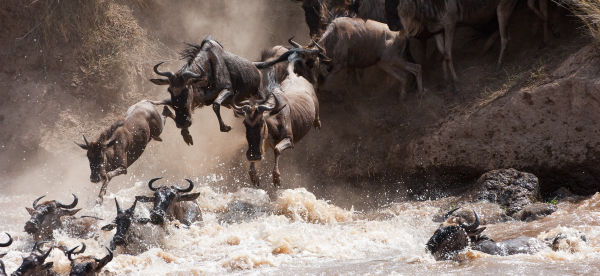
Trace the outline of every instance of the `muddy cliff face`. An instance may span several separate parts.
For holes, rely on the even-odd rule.
[[[410,172],[444,172],[450,174],[453,168],[475,175],[494,169],[511,167],[535,173],[540,179],[543,193],[548,194],[564,185],[579,194],[592,194],[600,188],[600,170],[596,167],[600,153],[600,52],[595,45],[588,45],[572,55],[551,73],[552,81],[539,86],[522,88],[508,93],[482,106],[473,113],[454,117],[432,133],[410,143],[404,156],[392,156],[392,165],[400,166]]]

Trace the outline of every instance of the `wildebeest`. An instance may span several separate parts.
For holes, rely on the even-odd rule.
[[[246,138],[249,146],[246,156],[251,163],[249,171],[251,181],[256,186],[260,186],[255,166],[256,162],[261,161],[265,148],[273,148],[275,157],[273,173],[273,184],[280,188],[281,178],[278,166],[279,157],[284,150],[294,147],[309,131],[311,127],[320,128],[321,124],[319,118],[319,106],[317,97],[311,83],[294,73],[295,62],[301,62],[303,58],[297,53],[293,53],[288,58],[287,78],[280,84],[276,83],[277,76],[270,77],[269,84],[269,90],[275,102],[273,108],[264,104],[268,101],[260,101],[252,98],[248,101],[244,101],[241,107],[236,106],[234,101],[235,97],[232,101],[232,108],[246,115],[243,123],[246,128]]]
[[[11,276],[59,276],[54,270],[52,270],[53,262],[44,263],[46,259],[54,248],[52,245],[45,253],[39,248],[45,243],[43,242],[41,243],[35,243],[31,252],[29,256],[23,258],[23,261],[19,268],[12,273]],[[39,253],[38,255],[36,251]]]
[[[38,204],[39,200],[46,196],[42,196],[34,200],[32,208],[25,207],[31,217],[26,223],[24,229],[27,233],[33,236],[34,240],[39,241],[48,241],[53,239],[53,230],[59,229],[67,233],[69,236],[81,238],[91,238],[95,232],[97,225],[98,218],[86,216],[78,218],[71,217],[82,209],[71,209],[76,207],[78,200],[77,196],[73,194],[74,201],[68,205],[56,200],[46,201]]]
[[[161,102],[175,109],[175,115],[171,117],[176,122],[176,126],[181,129],[187,144],[194,144],[187,130],[192,124],[191,114],[194,109],[211,104],[219,122],[221,132],[228,132],[232,128],[223,122],[220,112],[220,106],[229,107],[229,102],[235,92],[241,94],[244,98],[252,96],[262,97],[260,90],[262,77],[257,67],[250,61],[246,59],[225,51],[222,45],[214,39],[207,37],[199,45],[193,44],[187,44],[188,48],[181,52],[181,57],[187,63],[177,72],[164,72],[157,70],[161,63],[154,66],[154,73],[168,78],[164,79],[150,79],[156,85],[168,85],[168,91],[171,97]]]
[[[486,24],[496,16],[499,24],[499,29],[501,40],[501,48],[497,66],[500,66],[509,39],[507,25],[517,0],[407,0],[403,1],[395,0],[386,0],[386,6],[390,7],[396,5],[397,14],[402,26],[408,32],[410,36],[414,36],[424,32],[435,34],[436,43],[439,51],[444,55],[443,68],[444,78],[448,80],[448,74],[447,70],[449,70],[452,77],[453,94],[458,92],[458,78],[454,68],[452,56],[452,47],[455,28],[462,26],[474,26]],[[391,29],[398,28],[392,24],[396,21],[388,20]]]
[[[154,191],[154,197],[144,196],[136,196],[136,200],[140,202],[153,202],[154,206],[150,213],[150,221],[154,224],[162,224],[165,220],[169,221],[176,220],[185,225],[189,226],[193,223],[202,221],[202,214],[198,205],[195,201],[200,193],[189,193],[194,187],[192,180],[186,179],[189,184],[189,188],[183,189],[177,186],[169,186],[163,185],[159,187],[153,187],[154,182],[163,178],[154,178],[147,183],[150,190]]]
[[[376,65],[400,81],[402,87],[399,96],[399,100],[403,97],[405,90],[406,76],[405,72],[409,72],[415,76],[419,92],[423,93],[421,73],[421,66],[407,61],[405,52],[409,38],[400,32],[391,32],[386,24],[374,21],[347,17],[337,17],[333,14],[333,19],[326,29],[322,37],[315,46],[324,48],[324,54],[332,60],[328,62],[322,62],[321,66],[325,66],[328,73],[325,79],[317,86],[321,87],[327,83],[344,68],[364,68]]]
[[[85,243],[82,243],[82,248],[77,252],[74,251],[80,246],[75,247],[67,251],[67,256],[71,263],[71,270],[69,276],[94,276],[98,275],[103,267],[109,262],[113,259],[113,253],[110,249],[106,248],[109,254],[103,258],[99,259],[94,256],[81,256],[73,259],[73,254],[79,254],[84,253],[86,247]]]
[[[469,224],[467,222],[464,218],[451,216],[454,211],[459,209],[453,209],[444,216],[445,220],[434,233],[427,243],[426,246],[426,250],[432,254],[436,260],[446,260],[454,258],[459,251],[467,247],[471,241],[477,239],[481,232],[486,229],[485,227],[479,228],[480,223],[479,218],[476,212],[474,211],[475,221]]]
[[[136,199],[133,204],[129,209],[124,210],[120,207],[118,202],[115,197],[115,201],[117,210],[117,216],[113,222],[109,224],[102,227],[101,229],[105,231],[110,231],[116,228],[117,230],[111,241],[110,246],[110,250],[115,250],[117,246],[125,246],[132,238],[131,232],[129,230],[131,226],[136,227],[136,224],[147,224],[150,219],[144,218],[140,218],[138,219],[134,218],[135,207],[138,200]]]
[[[75,143],[83,149],[87,151],[87,155],[90,165],[91,172],[90,179],[93,183],[103,182],[98,198],[97,204],[102,204],[107,187],[109,181],[116,176],[123,174],[127,174],[127,169],[141,156],[149,142],[153,139],[157,141],[163,141],[160,137],[165,123],[165,116],[161,116],[150,101],[143,100],[130,107],[127,112],[124,118],[120,119],[111,126],[103,131],[97,141],[88,142],[84,135],[85,144]]]

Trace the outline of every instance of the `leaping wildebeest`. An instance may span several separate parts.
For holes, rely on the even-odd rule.
[[[113,258],[113,253],[110,249],[106,248],[109,254],[104,257],[105,258],[100,259],[94,256],[81,256],[74,259],[72,255],[84,253],[86,247],[85,243],[82,243],[82,248],[77,252],[74,251],[80,246],[77,246],[67,251],[67,256],[71,263],[71,268],[69,276],[95,276],[99,274],[104,266],[110,262]]]
[[[60,230],[72,237],[83,238],[91,238],[96,232],[98,218],[89,216],[83,216],[79,218],[72,217],[82,209],[74,209],[78,202],[78,198],[73,193],[74,201],[68,205],[56,200],[46,201],[38,204],[39,200],[46,196],[41,196],[33,201],[33,208],[26,208],[31,217],[26,223],[24,229],[27,233],[33,236],[34,240],[39,241],[49,241],[53,239],[53,230]]]
[[[275,103],[272,107],[266,105],[268,98],[263,101],[251,98],[239,107],[235,105],[235,96],[232,100],[232,107],[239,112],[245,114],[243,123],[246,128],[246,138],[249,146],[246,156],[251,163],[249,173],[252,183],[256,186],[260,186],[255,164],[262,159],[265,148],[269,147],[274,150],[275,159],[273,173],[273,184],[277,187],[281,187],[281,178],[278,166],[279,157],[284,150],[294,147],[309,131],[311,127],[320,128],[321,124],[319,118],[319,103],[312,84],[304,78],[299,76],[294,73],[295,62],[302,62],[302,49],[295,49],[288,52],[277,59],[278,61],[288,56],[287,78],[280,84],[275,81],[279,77],[271,76],[269,82],[269,90]]]
[[[508,31],[508,22],[517,0],[401,0],[385,0],[388,7],[396,6],[396,12],[403,28],[408,32],[411,37],[423,32],[435,34],[436,44],[439,51],[444,55],[443,66],[444,79],[448,80],[448,69],[452,78],[452,88],[455,95],[458,91],[458,80],[453,63],[452,50],[455,28],[463,26],[471,26],[484,25],[497,17],[501,41],[501,45],[500,54],[498,60],[498,66],[500,66],[507,45],[509,40]],[[395,21],[389,19],[390,29],[398,28],[393,25]]]
[[[136,200],[140,202],[153,202],[154,206],[150,213],[150,220],[152,224],[161,224],[166,221],[177,220],[184,225],[189,226],[193,223],[202,221],[202,214],[198,205],[195,201],[199,195],[199,193],[190,193],[194,187],[192,180],[186,179],[189,184],[188,188],[184,189],[174,185],[170,186],[162,185],[158,187],[153,187],[154,182],[163,178],[159,178],[155,178],[149,181],[148,184],[149,189],[154,192],[154,196],[136,196]]]
[[[117,121],[111,126],[103,131],[97,141],[88,142],[84,135],[83,137],[85,144],[75,143],[83,149],[87,151],[87,155],[90,165],[91,172],[90,179],[93,183],[103,182],[97,201],[98,204],[102,204],[104,195],[105,195],[109,181],[113,178],[122,174],[127,174],[127,169],[140,157],[151,140],[162,141],[160,137],[165,123],[165,116],[161,116],[156,109],[151,101],[143,100],[130,107],[125,116]]]

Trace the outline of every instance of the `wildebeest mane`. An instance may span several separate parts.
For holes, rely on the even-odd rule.
[[[188,43],[183,43],[188,47],[183,50],[179,52],[180,58],[185,61],[188,66],[191,66],[194,61],[198,55],[203,49],[204,51],[204,46],[208,43],[212,41],[217,43],[221,48],[224,48],[222,44],[211,37],[207,35],[203,40],[200,45],[196,44]]]
[[[120,127],[124,125],[125,121],[126,120],[122,117],[119,118],[119,119],[108,128],[105,129],[100,135],[100,137],[99,141],[101,142],[108,141],[112,136],[116,130]]]
[[[326,4],[322,4],[322,14],[323,30],[327,28],[328,25],[336,19],[339,18],[343,17],[356,18],[357,16],[357,10],[352,9],[352,5],[350,9],[346,9],[343,7],[335,6],[337,7],[329,8]]]

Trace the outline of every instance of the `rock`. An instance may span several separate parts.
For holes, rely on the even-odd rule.
[[[553,213],[559,209],[555,205],[548,203],[534,203],[536,204],[529,205],[515,215],[515,218],[519,220],[529,222],[541,219]]]
[[[487,202],[496,203],[506,209],[506,214],[510,216],[521,210],[526,206],[540,200],[539,183],[537,177],[532,174],[511,169],[507,169],[493,170],[482,175],[478,180],[474,190],[468,195],[468,199],[472,202]]]

